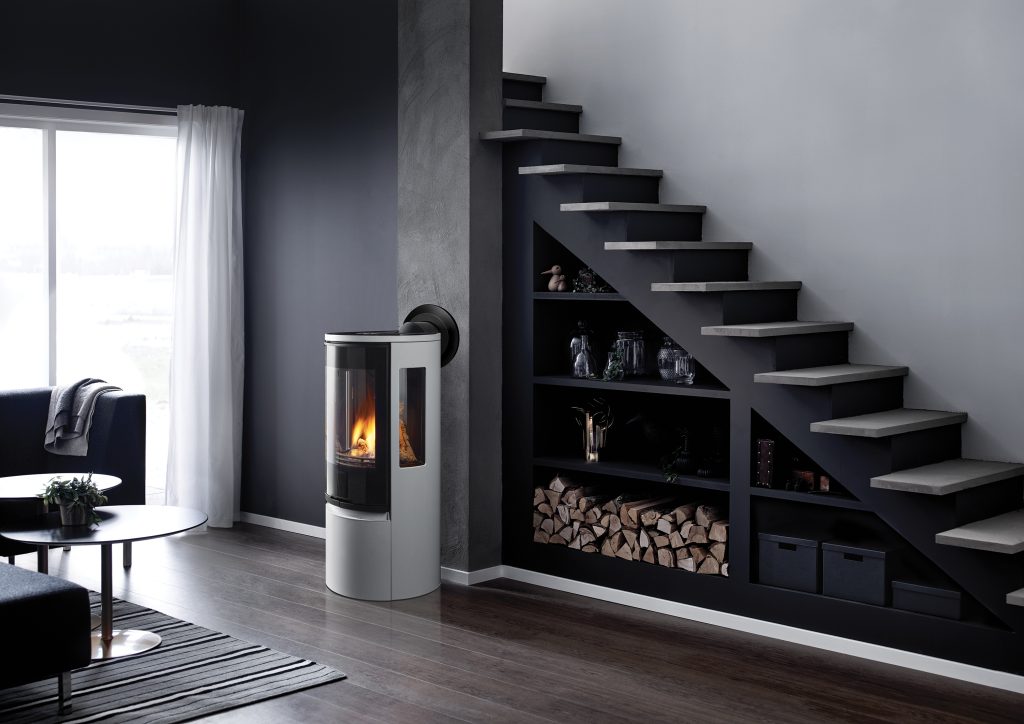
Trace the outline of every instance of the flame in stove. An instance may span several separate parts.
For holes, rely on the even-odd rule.
[[[357,417],[352,426],[351,448],[347,453],[353,457],[375,458],[376,426],[373,397],[368,397],[360,407]]]

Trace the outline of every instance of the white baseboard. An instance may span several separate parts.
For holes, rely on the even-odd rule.
[[[261,526],[300,534],[321,539],[325,539],[325,528],[272,517],[245,512],[241,512],[238,519],[243,522]]]
[[[441,580],[462,585],[473,585],[500,578],[504,578],[707,624],[896,666],[1017,693],[1024,694],[1024,676],[1020,676],[929,656],[784,625],[563,578],[510,566],[501,565],[488,568],[469,571],[441,567]],[[320,538],[325,538],[325,528],[244,512],[239,515],[244,522]]]

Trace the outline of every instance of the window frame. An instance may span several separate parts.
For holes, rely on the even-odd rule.
[[[43,131],[42,173],[44,192],[44,224],[47,241],[48,331],[48,385],[55,386],[57,374],[57,254],[56,203],[56,131],[71,131],[173,137],[177,136],[178,118],[176,113],[142,113],[88,108],[17,104],[0,102],[0,126],[39,129]]]

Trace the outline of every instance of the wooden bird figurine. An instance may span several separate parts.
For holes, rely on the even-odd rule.
[[[562,292],[567,291],[568,285],[566,275],[562,274],[562,269],[560,265],[553,265],[550,269],[540,273],[543,275],[551,275],[551,278],[548,282],[548,290],[552,292]]]

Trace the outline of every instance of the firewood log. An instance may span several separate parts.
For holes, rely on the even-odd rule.
[[[646,511],[653,508],[657,508],[671,502],[671,498],[658,498],[631,502],[623,506],[620,512],[620,518],[624,525],[629,525],[634,528],[640,526],[640,515]]]
[[[721,575],[727,577],[729,576],[729,562],[724,562],[721,566],[720,571]]]
[[[592,544],[596,541],[596,537],[594,533],[591,529],[587,528],[581,528],[579,535],[581,542],[581,546]]]
[[[703,562],[704,559],[708,557],[707,551],[703,546],[695,545],[688,546],[691,557],[695,559],[698,565]]]
[[[580,548],[585,553],[598,553],[598,547],[592,544],[590,545],[585,545]]]
[[[564,524],[568,524],[570,520],[569,511],[569,507],[563,504],[559,504],[555,509],[555,511],[558,516]]]
[[[601,507],[602,511],[615,515],[618,515],[619,509],[618,503],[615,499],[611,499],[603,504]]]
[[[558,545],[566,545],[568,541],[559,534],[556,534],[549,537],[549,544]]]
[[[557,491],[548,489],[544,491],[545,498],[550,506],[554,509],[560,504],[562,497],[561,493]]]
[[[674,553],[669,549],[663,548],[658,550],[657,556],[659,565],[669,567],[675,567],[676,563]]]
[[[549,535],[553,534],[555,532],[554,527],[554,521],[550,518],[544,518],[540,526],[540,529]]]
[[[534,534],[533,541],[539,543],[549,543],[549,534],[542,530],[536,530]]]
[[[610,538],[605,538],[601,546],[600,550],[601,554],[605,556],[614,557],[615,551],[612,546]]]
[[[568,543],[572,538],[574,534],[570,526],[565,526],[558,532],[556,537],[560,536]]]
[[[575,537],[569,542],[568,547],[571,549],[580,550],[581,546],[579,537]]]
[[[677,526],[682,526],[685,521],[693,519],[696,511],[697,505],[693,503],[689,503],[676,507],[673,512],[674,518]]]
[[[622,533],[624,538],[626,542],[631,548],[635,546],[637,541],[637,534],[634,530],[628,529],[623,529]]]
[[[621,521],[618,516],[611,516],[609,520],[608,528],[610,533],[614,534],[618,532],[622,529],[622,525]]]
[[[668,547],[670,544],[670,540],[669,536],[663,535],[656,535],[651,538],[653,542],[656,547],[661,548]]]
[[[577,505],[581,511],[586,512],[593,508],[601,509],[599,508],[610,499],[608,495],[591,494],[593,495],[585,495],[580,497],[577,503]]]
[[[642,561],[646,563],[656,564],[655,550],[652,546],[645,549],[645,550],[642,556]]]
[[[697,508],[695,516],[696,524],[705,528],[709,527],[711,523],[721,519],[723,517],[718,509],[713,506],[707,505],[702,505]]]
[[[559,532],[565,525],[559,517],[554,517],[550,519],[552,522],[552,534]]]
[[[686,520],[679,528],[680,532],[684,539],[688,536],[690,531],[695,524],[692,520]]]
[[[666,535],[669,535],[677,530],[674,520],[663,517],[658,519],[656,527],[658,531]]]
[[[621,530],[609,536],[609,539],[611,543],[613,550],[617,553],[618,551],[624,544],[623,536]]]
[[[663,510],[660,508],[654,508],[644,511],[640,516],[640,521],[642,525],[650,527],[655,525],[658,519],[664,515]]]
[[[579,522],[584,522],[585,518],[584,514],[575,507],[571,507],[569,510],[569,516],[571,520]]]
[[[537,505],[537,511],[544,515],[549,516],[554,514],[553,508],[546,502]]]
[[[677,562],[682,560],[687,559],[692,557],[688,549],[686,548],[681,548],[675,551],[675,555]]]
[[[546,518],[534,510],[533,515],[533,528],[539,528],[542,522]]]
[[[677,531],[673,531],[669,536],[669,541],[671,548],[676,549],[681,548],[686,544],[681,534]]]
[[[727,550],[727,544],[720,542],[715,542],[708,546],[709,552],[720,564],[726,562]]]
[[[533,504],[535,507],[542,503],[546,502],[545,490],[541,487],[537,486],[539,487],[535,487]]]
[[[577,507],[579,498],[583,489],[579,487],[572,487],[563,492],[562,501],[568,505],[573,507]]]
[[[678,559],[676,563],[677,567],[692,573],[696,571],[696,559],[692,558]]]
[[[708,533],[709,540],[719,542],[726,543],[728,540],[729,522],[726,520],[719,520],[712,523]]]
[[[712,556],[707,556],[700,565],[697,572],[700,574],[705,574],[718,575],[720,572],[720,563]]]
[[[648,548],[651,544],[650,538],[646,530],[646,529],[641,528],[639,533],[638,540],[638,544],[643,548]]]
[[[632,560],[632,553],[631,548],[627,545],[623,544],[617,552],[616,556],[625,560]]]
[[[685,539],[688,544],[706,544],[708,541],[706,528],[696,525],[691,527],[688,534]]]
[[[547,488],[558,493],[562,493],[569,485],[568,481],[557,474],[550,482]]]
[[[596,506],[586,511],[584,515],[584,521],[589,524],[597,523],[600,518],[600,511]]]
[[[591,529],[596,537],[599,538],[603,537],[607,531],[607,528],[603,526],[595,524],[591,528]]]
[[[573,521],[571,525],[573,535],[578,535],[581,525],[579,521]]]
[[[632,554],[632,560],[640,562],[643,552],[644,548],[643,550],[638,544],[633,546],[631,550]]]

